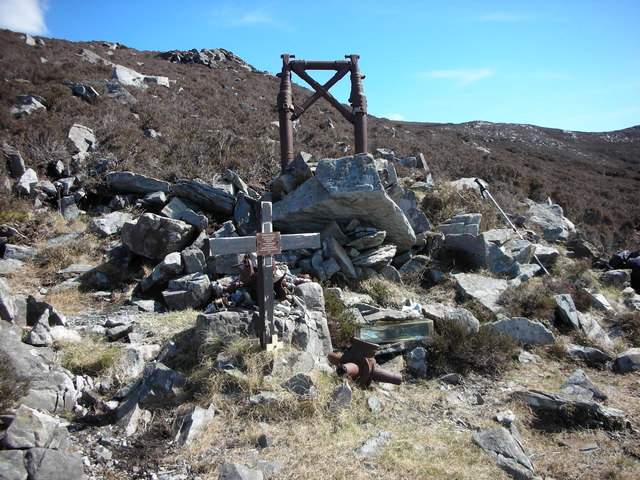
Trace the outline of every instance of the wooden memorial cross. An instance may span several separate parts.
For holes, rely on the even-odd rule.
[[[320,234],[316,233],[288,234],[282,234],[273,231],[272,218],[272,202],[260,202],[260,232],[253,236],[218,238],[209,238],[209,245],[210,255],[217,255],[247,253],[256,253],[258,257],[258,284],[260,335],[261,345],[268,351],[275,351],[284,345],[279,341],[274,322],[273,255],[278,254],[285,250],[309,248],[315,249],[321,247]]]

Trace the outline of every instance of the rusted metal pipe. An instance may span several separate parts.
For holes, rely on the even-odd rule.
[[[374,357],[375,353],[380,346],[354,337],[351,340],[351,348],[341,356],[334,353],[328,355],[329,362],[336,367],[336,373],[340,376],[349,376],[359,385],[366,388],[370,386],[371,382],[375,381],[396,384],[402,384],[402,376],[396,373],[387,371],[379,368]]]
[[[294,112],[291,78],[291,71],[289,67],[290,58],[295,57],[284,53],[281,57],[283,61],[282,71],[278,75],[280,78],[280,88],[277,99],[277,105],[279,113],[280,146],[281,152],[281,169],[283,173],[288,165],[292,162],[294,157],[293,148],[293,122],[291,118]]]
[[[352,54],[344,57],[350,58],[351,64],[351,84],[352,86],[349,101],[352,107],[352,111],[354,128],[355,146],[355,154],[368,153],[367,116],[367,105],[362,82],[365,77],[360,74],[358,63],[359,55]]]

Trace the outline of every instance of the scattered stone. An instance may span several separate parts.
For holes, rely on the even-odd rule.
[[[575,330],[580,330],[580,323],[577,310],[573,301],[569,294],[555,295],[553,298],[556,303],[557,307],[556,311],[558,320],[563,324],[570,327]]]
[[[619,355],[615,360],[614,368],[620,373],[624,373],[631,372],[640,371],[640,348],[630,348]]]
[[[351,404],[353,392],[351,387],[345,379],[342,384],[335,388],[332,395],[332,408],[337,409],[347,409],[351,407]]]
[[[584,396],[588,398],[592,397],[603,401],[608,398],[606,394],[601,391],[598,387],[593,384],[583,370],[578,369],[565,381],[560,390],[561,392],[567,394],[576,394]]]
[[[235,463],[224,463],[219,468],[219,475],[218,480],[263,480],[264,476],[260,470],[253,470],[243,465]]]
[[[53,345],[53,338],[50,332],[49,325],[48,327],[49,310],[46,310],[43,314],[37,321],[25,338],[25,343],[37,347],[47,347]]]
[[[446,313],[446,319],[458,325],[464,327],[468,331],[474,333],[478,332],[480,327],[480,323],[478,319],[469,311],[461,307],[457,307],[450,310]]]
[[[392,433],[385,430],[380,430],[376,435],[369,438],[362,446],[357,449],[355,453],[357,457],[366,458],[375,458],[380,454],[382,450],[394,437]]]
[[[170,219],[146,212],[137,221],[127,222],[121,227],[122,242],[133,252],[146,258],[155,259],[164,258],[168,253],[178,252],[185,248],[193,238],[194,227],[182,221]]]
[[[236,200],[234,196],[225,189],[210,185],[199,179],[192,180],[179,180],[171,186],[171,193],[178,196],[186,198],[205,210],[205,211],[217,213],[228,216],[233,215]]]
[[[547,345],[555,343],[555,337],[552,332],[539,322],[534,322],[522,317],[517,317],[513,318],[507,318],[494,322],[483,325],[483,328],[490,328],[498,330],[506,334],[515,341],[520,342],[526,345]]]
[[[496,458],[500,467],[517,480],[532,479],[535,477],[535,470],[531,461],[525,452],[521,442],[512,435],[508,430],[503,427],[490,428],[473,434],[472,438],[481,448]]]
[[[588,428],[604,428],[614,430],[623,429],[627,420],[627,414],[620,410],[605,406],[599,403],[566,395],[533,390],[534,391],[518,391],[511,394],[513,399],[522,401],[533,409],[538,411],[542,414],[549,413],[553,415],[561,415],[566,423],[573,424]]]
[[[384,407],[382,400],[378,397],[376,396],[372,396],[367,399],[367,405],[369,409],[372,413],[377,414],[381,413]]]
[[[498,299],[502,292],[509,288],[509,284],[506,280],[493,278],[475,274],[460,273],[453,276],[457,283],[457,288],[465,295],[477,300],[489,310],[494,313],[499,313],[503,307],[498,304]]]
[[[173,432],[175,436],[174,442],[180,446],[191,444],[194,440],[198,433],[205,429],[214,417],[215,413],[215,409],[213,405],[209,405],[206,409],[198,406],[192,406],[178,413],[173,423]]]
[[[95,151],[97,147],[96,139],[92,129],[79,124],[74,124],[71,128],[68,134],[68,137],[76,147],[79,153],[86,153]]]
[[[125,212],[113,212],[92,220],[89,227],[90,231],[104,237],[110,236],[120,232],[124,224],[133,220],[133,216],[129,213]]]
[[[316,388],[310,376],[305,374],[297,374],[292,377],[286,381],[281,384],[282,387],[291,392],[301,397],[308,397],[315,396],[317,392]]]
[[[106,175],[106,182],[110,189],[119,192],[134,193],[151,194],[159,192],[168,193],[170,184],[167,182],[148,177],[144,175],[131,172],[112,172]]]
[[[566,349],[567,353],[570,357],[582,360],[591,365],[602,365],[613,360],[613,358],[609,355],[596,348],[582,346],[571,344],[567,344]]]
[[[427,372],[428,367],[426,361],[426,350],[422,347],[417,347],[409,352],[406,356],[407,368],[415,375],[419,378],[426,378]]]
[[[567,240],[569,235],[569,230],[565,221],[566,220],[563,214],[563,209],[558,205],[538,204],[531,202],[529,210],[529,223],[541,229],[544,238],[549,242],[563,242]]]
[[[616,269],[614,270],[610,270],[603,273],[599,276],[599,280],[606,285],[614,286],[616,287],[623,288],[628,285],[631,279],[631,269]]]
[[[58,450],[39,448],[32,448],[25,453],[25,465],[30,479],[51,479],[80,480],[85,477],[82,457],[79,452],[65,452]]]
[[[51,448],[63,450],[68,450],[70,446],[70,441],[69,434],[64,423],[59,418],[55,418],[23,405],[21,405],[18,409],[13,420],[5,432],[0,442],[3,448],[10,449],[28,449],[36,447]]]
[[[25,260],[35,257],[37,254],[37,250],[33,247],[19,245],[6,244],[4,247],[4,259]]]

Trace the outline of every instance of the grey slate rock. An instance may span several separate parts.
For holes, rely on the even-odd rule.
[[[205,273],[200,272],[186,275],[170,280],[168,286],[167,290],[163,291],[163,297],[167,306],[171,310],[181,310],[189,308],[197,308],[208,302],[211,296],[212,292],[210,287],[211,283],[208,276]]]
[[[504,333],[510,337],[515,341],[520,342],[526,345],[547,345],[555,343],[555,337],[552,332],[539,322],[535,322],[522,317],[515,317],[513,318],[507,318],[494,322],[483,325],[483,328],[489,328],[498,330]]]
[[[388,194],[395,203],[400,207],[416,234],[430,230],[431,226],[427,217],[419,208],[415,193],[411,190],[397,185],[395,185],[386,190]]]
[[[605,401],[608,398],[606,394],[599,389],[588,377],[583,370],[577,368],[561,387],[561,392],[566,393],[572,391],[572,387],[577,386],[589,392],[594,398]]]
[[[168,282],[172,278],[182,273],[184,268],[181,252],[172,252],[165,256],[163,260],[157,265],[154,268],[150,274],[142,279],[140,286],[143,291],[147,291],[154,286]]]
[[[531,203],[529,210],[529,224],[536,226],[542,230],[543,237],[549,242],[562,242],[567,240],[569,235],[569,231],[566,226],[565,220],[563,214],[563,209],[558,205],[539,204]]]
[[[22,331],[16,327],[10,325],[0,330],[0,352],[6,354],[9,359],[14,370],[20,372],[21,376],[29,380],[29,388],[25,395],[18,402],[37,410],[54,413],[66,410],[70,411],[76,403],[77,393],[71,375],[67,370],[52,362],[53,354],[52,350],[47,347],[35,349],[21,342]]]
[[[389,265],[396,253],[397,249],[396,245],[382,245],[382,246],[362,252],[359,256],[355,257],[352,262],[354,266],[373,268],[381,268],[382,266]]]
[[[340,409],[347,409],[351,407],[351,404],[353,392],[351,387],[347,381],[343,381],[343,383],[335,388],[332,394],[332,408],[337,410]]]
[[[534,466],[520,443],[508,430],[503,427],[490,428],[473,434],[472,438],[481,448],[496,458],[501,468],[511,475],[514,479],[521,480],[529,480],[534,478],[535,474]]]
[[[572,423],[578,422],[583,427],[602,427],[615,430],[623,428],[627,420],[627,414],[620,410],[605,406],[599,403],[588,400],[582,400],[578,398],[562,394],[558,394],[541,391],[534,390],[530,391],[518,391],[510,394],[513,399],[522,401],[534,410],[540,410],[542,413],[551,411],[555,414],[560,413],[566,417],[565,421]]]
[[[567,344],[566,349],[567,353],[570,357],[582,360],[591,365],[601,365],[613,360],[611,356],[598,349],[590,347],[586,347],[572,344]]]
[[[218,468],[219,474],[218,480],[263,480],[265,475],[259,470],[254,470],[240,464],[234,463],[224,463]]]
[[[282,382],[281,386],[291,393],[301,397],[309,397],[317,395],[317,390],[310,376],[306,374],[300,373],[293,376],[286,381]]]
[[[169,193],[170,183],[143,175],[131,172],[110,172],[106,177],[107,185],[112,189],[118,192],[129,193],[135,193],[148,194],[158,192]]]
[[[46,449],[42,448],[31,448],[25,455],[25,465],[29,475],[29,480],[52,480],[56,479],[75,480],[80,480],[85,477],[82,457],[79,452],[63,452],[59,450]]]
[[[25,451],[19,450],[2,450],[0,453],[0,480],[28,480],[28,473],[24,461]]]
[[[407,368],[415,375],[420,378],[426,378],[427,372],[426,354],[426,350],[422,347],[417,347],[410,351],[406,356],[406,360]]]
[[[392,433],[385,430],[381,430],[374,436],[368,438],[362,446],[357,449],[355,453],[357,457],[364,458],[375,458],[380,454],[382,450],[394,437]]]
[[[21,245],[5,244],[4,259],[26,260],[35,257],[37,254],[37,250],[33,247],[25,246]]]
[[[170,219],[146,212],[135,222],[126,222],[123,226],[121,232],[123,242],[133,253],[152,259],[164,258],[167,254],[183,250],[193,238],[195,231],[194,227],[182,221]]]
[[[479,321],[471,312],[466,309],[458,307],[450,310],[446,313],[446,318],[451,321],[458,325],[462,326],[470,332],[475,333],[479,331],[480,325]]]
[[[630,348],[619,355],[615,360],[615,369],[620,373],[635,372],[640,371],[640,348]]]
[[[48,324],[49,312],[47,309],[35,324],[24,340],[26,344],[38,347],[45,347],[53,345],[53,339]]]
[[[68,87],[72,90],[73,94],[81,98],[85,101],[91,104],[95,103],[99,99],[100,95],[92,86],[79,83],[67,82],[60,82],[64,85]]]
[[[229,341],[242,335],[250,334],[254,332],[254,326],[258,316],[246,311],[233,311],[229,310],[208,314],[201,314],[196,317],[196,330],[203,339],[207,335],[214,335],[224,341]]]
[[[54,418],[22,404],[16,412],[14,419],[6,430],[0,442],[3,448],[10,449],[28,449],[36,447],[51,448],[61,450],[68,450],[70,446],[70,441],[69,432],[59,418]]]
[[[506,280],[493,278],[475,274],[460,273],[453,276],[456,281],[458,289],[465,295],[477,300],[489,310],[494,313],[500,313],[503,307],[497,303],[500,294],[509,288],[509,284]]]
[[[92,220],[89,227],[89,230],[103,237],[111,236],[120,232],[124,224],[133,220],[133,216],[129,213],[125,212],[113,212]]]
[[[210,185],[199,179],[192,180],[180,180],[171,186],[170,190],[174,195],[186,198],[194,203],[206,211],[231,216],[233,213],[236,202],[236,198],[226,190],[222,188]]]
[[[68,137],[76,147],[79,153],[86,153],[95,151],[97,148],[97,142],[93,130],[85,126],[78,124],[73,124],[69,131]]]
[[[13,321],[15,313],[15,306],[11,291],[8,285],[4,279],[0,278],[0,319],[10,322]]]
[[[580,330],[580,321],[578,317],[578,313],[574,303],[570,295],[569,294],[555,295],[553,298],[556,303],[557,307],[556,311],[558,320],[563,324],[570,327],[575,330]]]
[[[210,404],[207,408],[203,408],[196,405],[190,407],[178,413],[172,425],[173,433],[175,436],[174,441],[177,445],[182,446],[191,444],[194,440],[198,433],[205,429],[214,417],[215,413],[215,407]]]
[[[320,161],[314,176],[273,206],[273,219],[275,230],[291,233],[322,231],[332,220],[345,224],[355,219],[387,232],[388,241],[397,245],[399,251],[405,251],[411,248],[416,240],[415,233],[401,209],[387,196],[372,159],[369,155],[358,155],[335,160],[325,159]]]

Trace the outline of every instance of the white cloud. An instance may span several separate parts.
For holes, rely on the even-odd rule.
[[[271,5],[264,6],[250,10],[245,10],[237,4],[228,4],[219,8],[212,14],[214,23],[221,26],[232,27],[244,27],[267,26],[288,30],[291,28],[278,19],[277,10]]]
[[[390,119],[388,120],[398,121],[402,121],[404,120],[404,116],[402,114],[396,113],[391,113],[387,115],[386,114],[386,118]]]
[[[458,81],[458,86],[463,86],[493,75],[493,70],[489,69],[459,69],[457,70],[440,70],[420,73],[416,76],[423,77],[441,79],[452,79]]]
[[[0,28],[5,28],[13,31],[39,35],[48,33],[44,18],[44,13],[47,8],[45,1],[41,0],[0,0]]]

